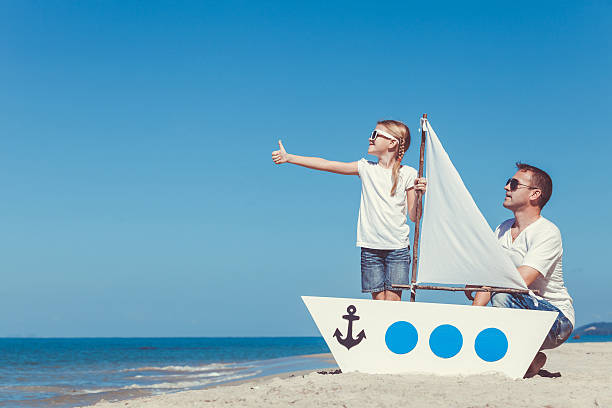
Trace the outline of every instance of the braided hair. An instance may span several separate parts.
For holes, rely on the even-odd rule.
[[[393,182],[391,192],[391,196],[395,195],[399,178],[399,171],[403,157],[410,145],[410,132],[408,127],[401,122],[393,120],[383,120],[378,122],[378,124],[382,125],[394,136],[398,138],[399,142],[398,141],[395,157],[395,162],[392,168],[392,180]]]

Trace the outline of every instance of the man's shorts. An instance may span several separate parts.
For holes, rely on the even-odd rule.
[[[381,250],[361,247],[361,263],[362,293],[380,292],[386,290],[402,290],[392,287],[393,284],[410,285],[410,266],[411,262],[410,247],[392,250]]]
[[[569,319],[556,307],[544,299],[537,299],[525,294],[492,293],[491,302],[494,307],[501,307],[523,309],[538,310],[555,311],[559,313],[556,319],[542,345],[540,350],[556,348],[569,338],[573,330],[573,326]]]

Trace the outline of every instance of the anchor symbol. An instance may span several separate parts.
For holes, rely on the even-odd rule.
[[[361,319],[360,317],[355,315],[356,311],[356,307],[353,305],[347,306],[347,315],[343,315],[342,318],[348,320],[347,336],[343,340],[342,335],[339,329],[336,329],[333,335],[337,339],[339,343],[347,348],[347,350],[359,344],[366,336],[364,330],[360,331],[356,338],[352,338],[353,321]]]

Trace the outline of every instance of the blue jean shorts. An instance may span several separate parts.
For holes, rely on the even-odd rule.
[[[361,247],[361,265],[362,293],[380,292],[386,290],[402,290],[391,286],[394,284],[410,285],[410,272],[411,256],[409,247],[392,250],[381,250]]]
[[[569,338],[573,330],[573,326],[571,322],[558,308],[547,301],[542,299],[535,299],[529,295],[521,294],[497,293],[492,293],[491,302],[494,307],[500,307],[537,310],[555,311],[559,313],[543,343],[540,350],[556,348]]]

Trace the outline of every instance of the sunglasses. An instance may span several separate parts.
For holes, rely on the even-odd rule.
[[[369,138],[370,142],[374,143],[377,137],[382,137],[387,139],[393,141],[393,140],[398,141],[398,139],[390,134],[380,130],[375,129],[371,134]]]
[[[510,191],[516,191],[520,185],[526,188],[533,189],[538,189],[538,187],[529,186],[521,183],[516,179],[515,178],[511,178],[509,179],[508,179],[505,185],[510,185]]]

